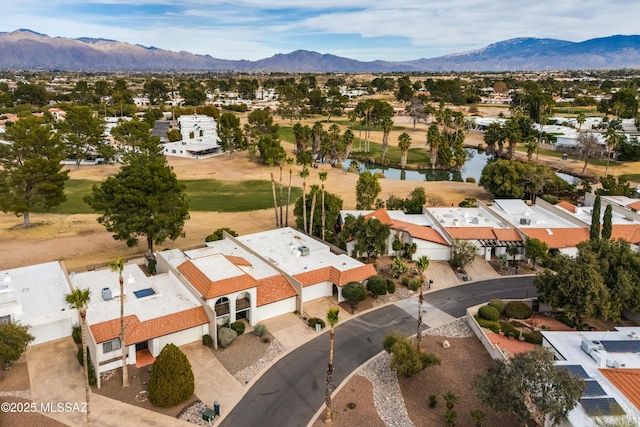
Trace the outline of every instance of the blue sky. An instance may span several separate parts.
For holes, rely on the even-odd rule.
[[[10,32],[23,27],[54,37],[87,37],[104,38],[172,50],[211,55],[217,58],[255,60],[300,49],[312,50],[367,61],[379,59],[395,61],[429,58],[481,48],[491,43],[517,37],[553,38],[574,41],[619,34],[639,34],[637,19],[640,14],[640,2],[636,0],[564,0],[560,1],[484,0],[314,0],[54,0],[15,0],[3,5],[0,31]]]

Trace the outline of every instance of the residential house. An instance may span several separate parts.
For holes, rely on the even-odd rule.
[[[209,157],[222,153],[217,132],[217,124],[214,118],[204,115],[183,115],[178,118],[180,132],[182,136],[181,141],[167,143],[163,145],[165,155],[172,156],[195,158],[202,158]]]
[[[78,313],[65,302],[65,296],[71,292],[71,286],[68,275],[64,266],[61,262],[49,262],[40,264],[12,269],[0,270],[0,322],[13,322],[29,326],[29,332],[35,338],[30,345],[35,345],[71,336],[73,325],[78,323]]]
[[[115,369],[122,366],[122,345],[126,346],[127,364],[145,365],[151,363],[168,343],[178,346],[202,340],[203,335],[210,333],[210,318],[199,300],[193,296],[171,272],[147,276],[137,264],[126,264],[123,271],[124,293],[120,295],[119,273],[108,269],[91,271],[75,274],[71,279],[74,288],[90,290],[91,298],[87,311],[89,353],[95,367],[100,388],[100,373]],[[120,298],[124,298],[125,343],[120,342]]]

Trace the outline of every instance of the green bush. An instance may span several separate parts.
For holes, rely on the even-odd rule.
[[[245,330],[245,326],[244,322],[240,321],[236,321],[236,322],[231,323],[230,328],[234,330],[237,334],[239,336],[243,335],[243,334]]]
[[[72,337],[75,344],[80,345],[82,344],[82,334],[81,325],[74,325],[72,328]]]
[[[168,344],[163,349],[155,361],[153,365],[148,385],[148,393],[150,402],[155,406],[166,407],[173,407],[187,400],[193,395],[194,389],[194,377],[189,360],[186,356],[179,348],[172,344]]]
[[[148,261],[147,267],[150,273],[152,274],[156,274],[156,267],[157,263],[155,259],[154,258],[150,258]]]
[[[478,315],[475,315],[474,317],[478,324],[482,327],[489,329],[495,333],[499,333],[501,329],[501,325],[496,321],[490,321],[482,318]]]
[[[258,324],[254,327],[253,332],[256,336],[261,337],[267,332],[267,327],[263,324]]]
[[[501,299],[492,299],[488,304],[488,305],[497,309],[500,314],[502,314],[503,313],[505,304],[504,303]]]
[[[388,279],[387,282],[387,293],[391,294],[395,293],[396,287],[395,282],[392,280]]]
[[[476,183],[476,179],[473,177],[467,177],[465,180],[465,182],[470,183]]]
[[[87,358],[89,367],[88,372],[89,383],[92,387],[93,386],[97,385],[97,380],[94,366],[91,360],[91,356],[87,347]],[[80,365],[83,366],[83,353],[81,348],[80,348],[77,353],[77,357]]]
[[[382,345],[384,350],[388,353],[390,353],[393,346],[396,342],[404,338],[404,336],[395,331],[386,335],[383,341]]]
[[[321,319],[313,317],[314,318],[309,318],[307,322],[308,322],[309,326],[314,329],[316,324],[320,324],[321,329],[325,328],[325,322]]]
[[[367,282],[367,290],[375,295],[379,296],[387,294],[387,280],[381,276],[374,276],[369,278]]]
[[[437,404],[437,396],[435,395],[430,395],[429,398],[429,407],[431,408],[435,408]]]
[[[342,296],[350,303],[352,310],[356,308],[358,304],[366,299],[367,295],[367,290],[363,284],[359,282],[350,282],[342,288]]]
[[[481,318],[492,321],[496,321],[499,319],[500,315],[499,311],[494,307],[492,306],[486,305],[479,308],[478,313]]]
[[[237,336],[237,332],[232,329],[224,327],[218,330],[218,342],[220,346],[224,348],[231,344],[231,343]]]
[[[440,365],[441,363],[441,359],[433,353],[421,352],[420,355],[420,359],[422,364],[422,368],[424,369],[431,366]]]
[[[421,279],[418,277],[413,278],[403,277],[401,282],[403,286],[404,286],[413,291],[416,291],[420,289],[421,283]]]
[[[205,334],[204,336],[203,334],[202,341],[203,345],[207,346],[208,347],[212,347],[213,345],[213,339],[209,334]]]
[[[519,301],[512,301],[507,304],[505,308],[505,313],[507,317],[517,319],[526,319],[530,318],[533,314],[533,310],[529,306],[523,302]]]

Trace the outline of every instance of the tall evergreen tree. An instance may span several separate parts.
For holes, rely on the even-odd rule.
[[[603,223],[601,235],[602,239],[607,240],[611,238],[612,230],[612,204],[607,204],[604,215],[603,219]]]
[[[592,211],[592,215],[590,229],[590,240],[598,240],[600,237],[600,220],[601,204],[601,200],[600,196],[596,196],[593,207]]]

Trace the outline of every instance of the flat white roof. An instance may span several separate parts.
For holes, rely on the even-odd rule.
[[[590,225],[592,220],[592,214],[593,206],[575,206],[575,213],[563,208],[562,206],[554,205],[555,208],[561,210],[565,213],[571,215],[586,224]],[[612,224],[617,225],[640,225],[640,221],[632,219],[616,211],[612,211]],[[602,225],[605,210],[605,206],[602,206],[600,213],[600,222]]]
[[[387,210],[387,213],[392,220],[401,221],[417,225],[426,226],[430,227],[433,226],[433,222],[429,216],[422,214],[407,214],[400,210]],[[373,210],[341,210],[340,214],[343,224],[347,215],[351,215],[355,217],[367,215],[373,212]]]
[[[428,212],[432,214],[441,225],[445,227],[481,227],[504,228],[512,228],[508,225],[483,208],[440,207],[428,207]]]
[[[186,252],[189,258],[196,258],[218,253],[230,256],[241,257],[251,264],[251,266],[235,265],[236,268],[248,274],[257,280],[277,275],[281,273],[275,269],[254,254],[246,250],[230,239],[221,240],[207,243],[207,247]]]
[[[44,319],[55,314],[57,318],[61,312],[69,310],[69,316],[75,316],[75,310],[72,310],[65,300],[65,296],[71,292],[67,275],[61,264],[56,261],[0,271],[0,315],[13,313],[16,320],[25,325],[42,323]]]
[[[124,268],[123,272],[125,295],[125,316],[136,315],[141,322],[194,308],[201,305],[172,274],[168,273],[148,276],[135,264],[127,264]],[[120,318],[119,284],[118,273],[107,269],[75,274],[72,278],[72,283],[76,288],[85,289],[90,289],[91,297],[87,312],[87,322],[92,325],[115,319]],[[147,289],[152,289],[154,294],[142,297],[135,296],[137,291],[143,291]],[[110,290],[113,298],[108,300],[103,299],[102,291],[106,288]]]
[[[580,228],[579,226],[557,215],[552,212],[535,205],[529,206],[519,199],[496,199],[494,205],[489,208],[506,219],[509,223],[518,228],[524,229],[529,228]],[[528,223],[522,220],[528,220]]]
[[[250,248],[271,263],[290,275],[294,275],[327,267],[332,266],[341,271],[358,267],[364,264],[346,255],[336,255],[330,252],[329,246],[307,236],[289,227],[285,227],[238,237],[236,239]],[[300,251],[303,246],[309,250],[309,255],[303,256]]]

